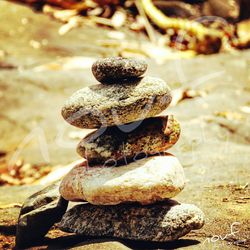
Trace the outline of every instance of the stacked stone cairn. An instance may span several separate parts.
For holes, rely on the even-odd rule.
[[[64,231],[89,236],[101,236],[137,240],[141,240],[162,242],[175,240],[187,234],[192,230],[201,228],[204,223],[204,216],[201,210],[194,205],[188,204],[182,204],[170,199],[174,197],[184,188],[185,180],[183,169],[177,158],[165,152],[177,142],[180,134],[180,125],[173,115],[156,116],[168,107],[171,101],[170,87],[161,79],[143,76],[147,68],[147,63],[141,60],[113,57],[97,60],[91,68],[95,77],[100,83],[80,90],[73,94],[62,109],[62,114],[65,120],[71,124],[80,128],[97,129],[82,139],[77,148],[78,153],[84,158],[83,162],[72,169],[62,181],[60,187],[60,194],[67,201],[86,201],[82,204],[76,205],[65,213],[60,223],[60,228]]]

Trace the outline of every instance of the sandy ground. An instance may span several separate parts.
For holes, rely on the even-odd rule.
[[[189,88],[189,95],[193,98],[186,98],[164,112],[175,114],[182,126],[182,136],[176,146],[169,151],[179,158],[184,167],[187,178],[187,185],[183,192],[175,198],[179,201],[196,204],[205,212],[206,224],[201,230],[191,233],[179,241],[163,244],[151,244],[142,242],[122,241],[122,243],[133,249],[242,249],[250,247],[250,190],[248,185],[250,178],[250,121],[250,50],[235,53],[198,57],[186,60],[172,60],[160,65],[148,58],[149,68],[147,74],[160,77],[167,81],[172,88],[175,98]],[[0,129],[0,151],[8,153],[3,162],[7,163],[22,158],[27,162],[38,164],[65,165],[79,158],[75,151],[75,147],[84,131],[75,129],[64,122],[60,114],[61,107],[70,94],[83,86],[96,83],[89,68],[94,59],[101,56],[118,55],[119,49],[100,47],[100,41],[110,39],[110,30],[85,26],[76,29],[60,37],[57,32],[61,24],[44,15],[34,13],[28,8],[18,5],[0,1]],[[39,185],[29,186],[0,187],[0,248],[13,248],[16,222],[21,203],[28,196],[41,188]],[[66,236],[57,230],[52,230],[39,249],[65,249],[84,241],[82,249],[114,249],[116,243],[91,243],[79,237]],[[126,39],[133,41],[136,39],[142,42],[147,39],[125,30]]]

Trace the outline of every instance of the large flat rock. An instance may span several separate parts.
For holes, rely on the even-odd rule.
[[[241,246],[249,247],[249,199],[250,191],[246,184],[250,180],[249,171],[250,152],[249,145],[249,91],[250,77],[249,66],[250,50],[231,53],[197,57],[193,59],[168,61],[160,66],[150,59],[147,74],[165,79],[173,90],[172,94],[180,97],[186,89],[195,90],[197,97],[185,99],[167,110],[166,114],[175,114],[183,129],[179,142],[169,151],[175,154],[183,165],[188,181],[186,187],[177,197],[178,201],[195,204],[203,210],[207,219],[205,226],[198,232],[189,234],[182,240],[169,244],[154,245],[146,243],[126,242],[125,244],[134,249],[176,248],[193,250],[200,249],[237,249]],[[61,108],[67,98],[78,89],[92,85],[95,80],[90,70],[91,63],[98,57],[116,55],[120,52],[120,47],[103,47],[99,45],[101,41],[110,41],[109,30],[84,26],[75,29],[63,36],[57,33],[62,24],[47,16],[37,13],[26,7],[5,1],[0,1],[0,39],[1,55],[1,62],[13,65],[12,69],[1,68],[0,79],[0,112],[1,124],[0,149],[8,153],[11,158],[19,144],[23,146],[19,156],[27,162],[38,164],[48,160],[50,164],[66,164],[73,161],[78,157],[75,150],[77,144],[86,132],[69,126],[60,115]],[[29,196],[41,187],[25,186],[23,187],[1,187],[0,192],[1,210],[0,208],[1,232],[5,232],[6,240],[13,241],[13,236],[6,233],[14,232],[21,203]],[[142,43],[146,37],[126,31],[124,40]],[[241,224],[235,224],[236,237],[230,236],[230,227],[235,221]],[[66,242],[72,246],[78,240],[88,242],[83,239],[73,239],[69,237]],[[50,159],[44,159],[41,148],[48,149]],[[209,241],[214,235],[219,235],[226,240]],[[57,66],[57,70],[44,66],[47,62]],[[46,139],[46,146],[38,144],[41,137]],[[21,144],[27,135],[31,142],[25,145]],[[60,245],[59,249],[65,246],[65,240],[57,240]],[[37,49],[33,47],[35,40],[42,46]],[[76,67],[67,68],[70,62],[75,62]],[[46,246],[56,244],[51,241],[42,243]],[[54,237],[62,234],[52,232]],[[120,40],[115,40],[114,44],[120,44]]]
[[[145,76],[144,78],[135,80],[122,84],[115,83],[107,85],[101,84],[97,84],[90,87],[83,88],[77,91],[67,99],[65,104],[62,108],[62,115],[67,122],[77,127],[91,129],[109,126],[120,125],[136,121],[142,120],[146,118],[152,117],[160,113],[168,107],[172,99],[169,86],[166,82],[159,78]]]
[[[169,200],[167,202],[145,206],[132,204],[128,204],[113,206],[95,206],[88,204],[78,205],[69,210],[63,217],[60,223],[60,227],[63,231],[70,232],[86,236],[106,236],[126,239],[162,242],[173,241],[187,234],[192,230],[199,229],[204,225],[204,216],[201,210],[194,205],[186,204],[178,204],[177,202]]]

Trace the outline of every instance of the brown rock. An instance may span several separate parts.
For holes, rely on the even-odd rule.
[[[87,159],[90,164],[108,164],[109,162],[114,165],[114,162],[126,161],[144,154],[149,155],[164,151],[173,146],[178,140],[180,133],[180,126],[173,115],[150,118],[144,120],[124,125],[108,127],[105,130],[102,128],[86,136],[79,144],[76,151],[83,157]]]

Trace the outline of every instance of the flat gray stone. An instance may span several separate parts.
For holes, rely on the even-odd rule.
[[[147,63],[143,60],[129,58],[115,57],[110,57],[108,58],[100,59],[95,62],[92,67],[92,72],[96,79],[100,82],[108,84],[110,83],[114,83],[114,82],[118,84],[123,82],[132,78],[137,78],[141,76],[146,72],[147,68]]]
[[[67,208],[68,202],[61,197],[59,193],[59,186],[60,182],[57,182],[34,194],[27,199],[24,203],[21,209],[18,221],[17,227],[16,240],[16,246],[21,247],[27,246],[43,238],[51,227],[52,226],[61,219]]]
[[[99,84],[81,89],[71,96],[62,109],[62,115],[67,122],[77,127],[84,128],[99,128],[103,126],[107,126],[120,125],[140,120],[157,115],[158,114],[167,108],[171,101],[170,89],[167,83],[160,78],[146,77],[140,80],[121,85],[113,84],[107,85]]]
[[[113,237],[125,239],[140,240],[162,242],[175,240],[187,234],[192,230],[199,229],[204,225],[204,215],[202,211],[194,205],[188,204],[180,204],[173,200],[169,200],[162,203],[158,203],[146,206],[137,205],[137,204],[110,206],[96,206],[88,204],[78,205],[69,210],[63,217],[59,226],[61,230],[86,236],[98,236]]]
[[[100,129],[88,135],[82,139],[77,148],[77,152],[83,157],[88,160],[89,164],[112,164],[115,162],[126,162],[132,159],[163,152],[173,146],[178,140],[180,133],[180,125],[173,115],[165,116],[144,119],[145,120],[119,126],[112,126],[105,129],[107,130]]]

